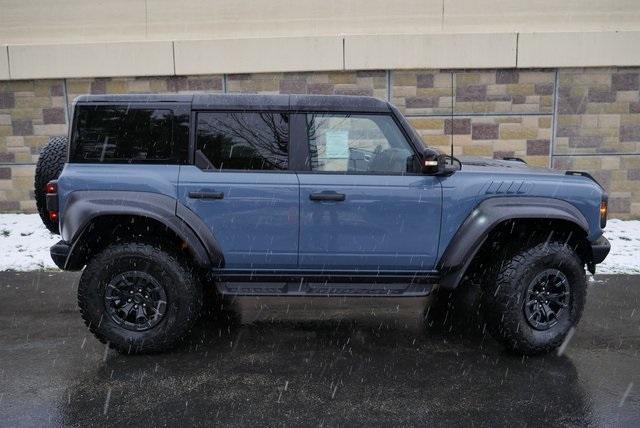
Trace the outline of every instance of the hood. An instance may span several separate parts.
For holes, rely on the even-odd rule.
[[[462,164],[462,169],[488,171],[494,170],[497,172],[506,172],[511,170],[515,173],[519,172],[530,173],[550,174],[557,175],[564,175],[565,171],[551,169],[531,166],[521,160],[515,160],[518,158],[504,159],[496,159],[484,157],[461,156],[457,158]]]

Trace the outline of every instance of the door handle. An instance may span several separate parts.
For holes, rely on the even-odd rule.
[[[326,192],[311,193],[309,196],[310,200],[315,201],[331,201],[338,202],[345,201],[346,197],[345,194],[341,193],[333,192],[334,191],[329,192],[325,191]]]
[[[195,192],[190,192],[188,193],[188,197],[194,199],[223,199],[224,197],[224,193],[222,192],[208,191],[199,191]]]

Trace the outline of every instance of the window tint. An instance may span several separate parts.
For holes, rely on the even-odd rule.
[[[312,171],[341,172],[399,173],[410,172],[413,168],[413,151],[391,116],[378,115],[307,114],[307,129],[310,147],[311,167]]]
[[[202,169],[217,170],[286,170],[288,166],[288,142],[289,138],[288,123],[288,116],[280,113],[269,113],[223,112],[209,113],[198,113],[197,120],[197,144],[195,156],[195,164]]]
[[[174,120],[171,109],[146,109],[110,105],[112,106],[76,106],[73,137],[70,154],[70,160],[74,162],[155,163],[176,163],[176,157],[174,152],[173,135]]]

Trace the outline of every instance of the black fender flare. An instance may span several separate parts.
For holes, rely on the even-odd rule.
[[[76,261],[82,259],[80,242],[83,235],[96,218],[107,216],[128,215],[150,218],[164,225],[184,241],[193,254],[195,262],[200,266],[206,268],[213,266],[221,268],[224,264],[224,257],[220,247],[212,233],[195,214],[183,206],[181,212],[187,211],[192,214],[188,217],[188,222],[176,214],[180,202],[172,197],[160,194],[147,192],[117,191],[75,191],[68,196],[63,212],[61,226],[61,235],[63,240],[71,244],[71,249],[65,265],[67,269],[76,269],[80,267]]]
[[[449,243],[437,266],[440,273],[440,287],[447,289],[453,289],[458,286],[471,262],[491,231],[499,224],[507,220],[518,219],[555,219],[564,220],[574,223],[587,233],[589,229],[587,220],[576,207],[565,201],[557,199],[541,197],[497,197],[483,200],[468,216]]]

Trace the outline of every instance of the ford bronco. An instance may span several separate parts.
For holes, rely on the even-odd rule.
[[[52,259],[63,270],[84,270],[79,283],[78,302],[84,321],[97,338],[124,353],[141,353],[168,349],[189,333],[210,296],[377,296],[422,297],[438,289],[453,290],[471,282],[480,288],[481,310],[489,333],[508,348],[522,354],[542,353],[559,346],[580,319],[586,296],[585,266],[592,274],[611,248],[603,233],[607,218],[607,193],[588,173],[532,168],[519,159],[456,159],[424,146],[416,131],[392,104],[368,97],[283,95],[179,95],[117,95],[83,96],[75,99],[69,137],[53,138],[43,150],[36,170],[35,195],[43,223],[62,238],[51,250]]]

